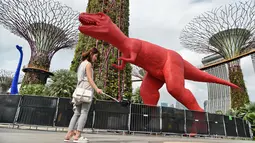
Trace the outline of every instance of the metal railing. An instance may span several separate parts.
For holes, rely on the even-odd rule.
[[[102,101],[94,100],[89,112],[88,118],[84,128],[87,128],[103,130],[123,131],[131,133],[137,132],[146,133],[154,133],[173,134],[186,135],[193,134],[207,136],[218,136],[233,137],[252,138],[251,125],[247,122],[239,118],[232,117],[204,112],[199,112],[188,110],[174,109],[176,108],[168,107],[150,106],[139,104],[124,104],[120,102]],[[70,98],[61,98],[51,97],[31,96],[9,95],[0,95],[0,123],[22,124],[35,125],[59,127],[67,127],[73,114],[72,106]]]

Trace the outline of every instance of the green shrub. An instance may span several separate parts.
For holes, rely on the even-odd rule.
[[[24,85],[20,92],[21,95],[34,95],[45,96],[44,91],[45,93],[45,85],[39,84],[27,84],[29,85]]]
[[[46,94],[49,96],[60,97],[72,97],[72,95],[76,87],[77,83],[77,74],[75,72],[64,69],[62,69],[54,72],[54,76],[51,77],[51,83],[46,86],[45,93]]]

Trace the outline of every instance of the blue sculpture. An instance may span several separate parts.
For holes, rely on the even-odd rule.
[[[11,95],[18,94],[18,83],[20,72],[21,67],[23,58],[23,54],[22,47],[18,45],[16,45],[16,47],[20,53],[20,57],[18,65],[13,79],[12,82],[10,95],[11,93]]]

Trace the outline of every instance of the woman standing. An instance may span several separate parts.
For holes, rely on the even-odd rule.
[[[97,87],[93,79],[93,68],[92,63],[94,63],[97,59],[100,53],[99,52],[96,48],[93,48],[87,52],[82,54],[82,61],[79,66],[78,69],[77,74],[78,78],[78,82],[77,86],[81,88],[89,89],[93,91],[93,88],[98,94],[102,94],[102,90]],[[81,103],[77,102],[73,97],[72,102],[74,106],[74,112],[73,116],[70,121],[67,134],[66,134],[64,142],[65,141],[69,141],[72,136],[73,136],[73,140],[74,142],[87,141],[87,138],[81,137],[81,132],[83,129],[87,120],[88,113],[90,109],[91,103]]]

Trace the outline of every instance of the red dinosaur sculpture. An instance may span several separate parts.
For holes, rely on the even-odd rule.
[[[208,82],[221,84],[230,86],[234,88],[238,88],[238,86],[209,74],[198,69],[185,60],[176,52],[172,50],[164,48],[149,42],[138,39],[132,38],[127,37],[112,21],[106,14],[100,12],[95,14],[85,13],[81,13],[79,16],[79,21],[83,24],[79,26],[79,31],[84,34],[90,36],[99,40],[103,40],[111,44],[122,52],[122,56],[117,60],[122,60],[122,64],[120,66],[113,64],[114,67],[120,70],[124,69],[126,63],[131,63],[140,67],[147,71],[140,88],[140,94],[144,103],[148,105],[157,105],[160,95],[158,90],[166,83],[167,90],[173,97],[189,109],[199,111],[204,111],[199,105],[190,90],[185,88],[185,79],[190,80],[201,82]]]

